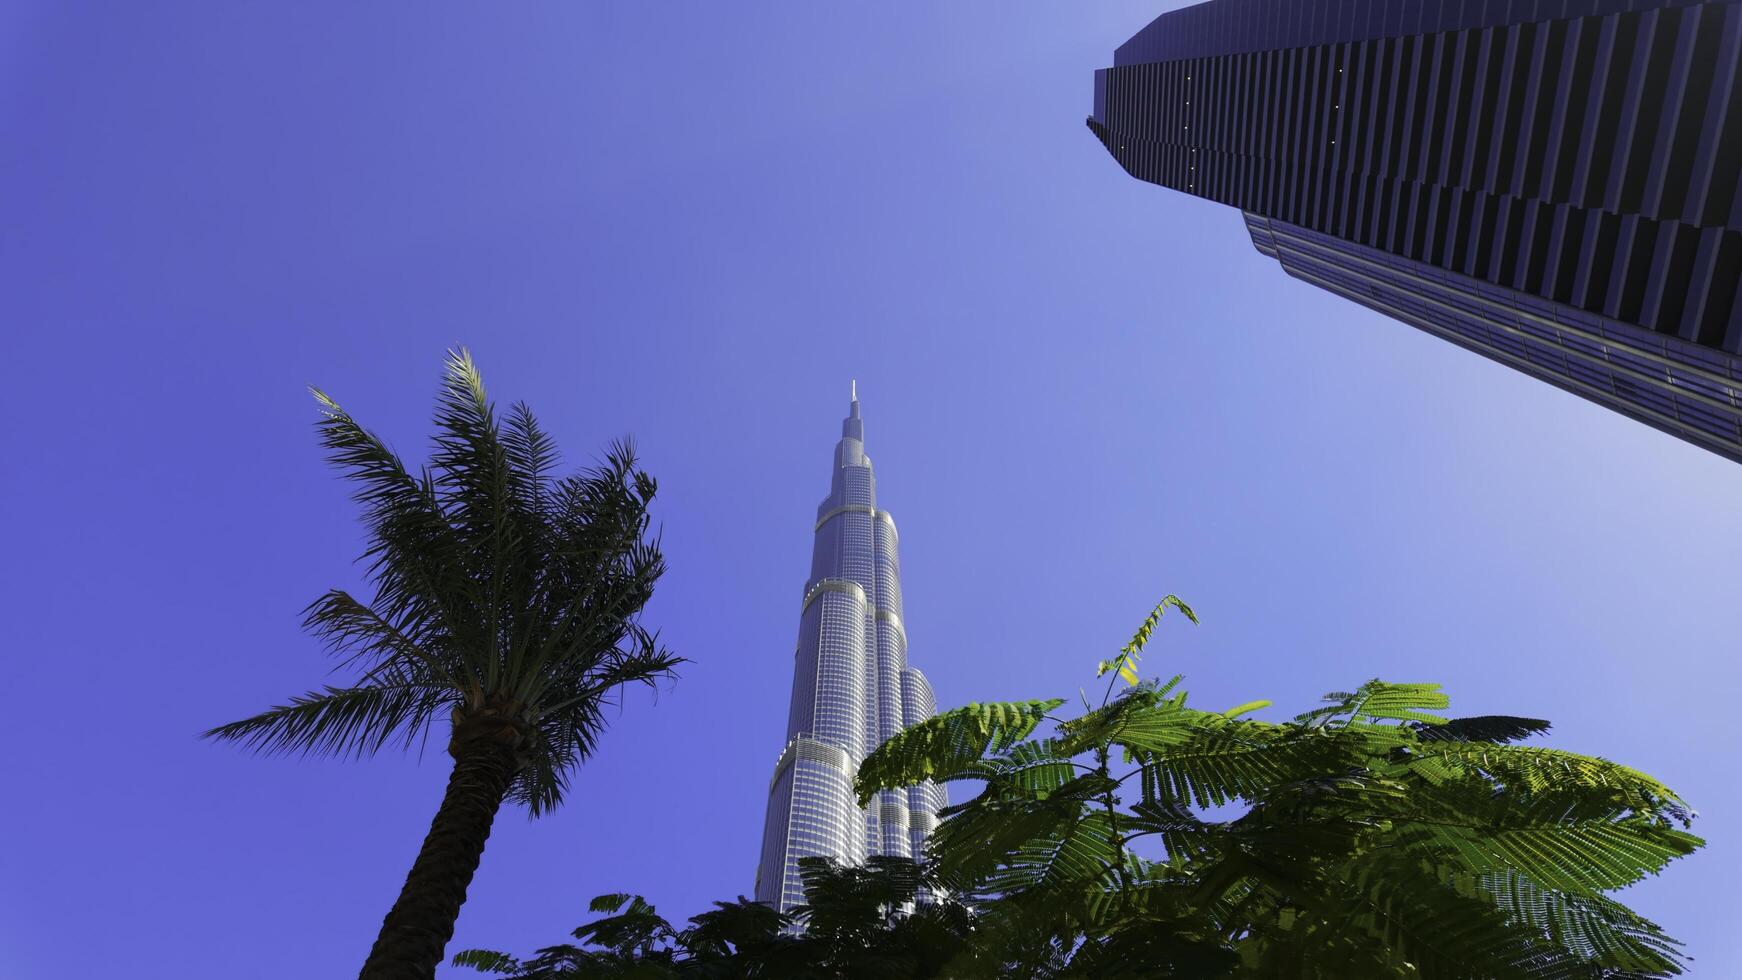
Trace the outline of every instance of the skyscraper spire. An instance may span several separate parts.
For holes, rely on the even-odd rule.
[[[853,784],[858,766],[870,751],[904,727],[931,717],[936,707],[925,675],[907,665],[897,534],[892,516],[876,507],[875,482],[865,448],[855,380],[851,388],[853,400],[836,451],[830,492],[817,509],[811,575],[803,594],[786,744],[771,780],[755,893],[758,900],[786,911],[805,901],[797,861],[814,855],[856,864],[873,855],[914,856],[936,824],[936,812],[947,803],[942,788],[934,784],[879,792],[867,807],[859,806]]]

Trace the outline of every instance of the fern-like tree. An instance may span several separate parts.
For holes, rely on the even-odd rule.
[[[519,980],[604,977],[948,978],[1274,980],[1639,980],[1680,974],[1684,959],[1675,940],[1607,895],[1699,847],[1685,805],[1656,779],[1603,759],[1515,743],[1549,727],[1543,720],[1500,716],[1448,719],[1438,685],[1368,682],[1284,723],[1251,720],[1267,701],[1217,712],[1190,708],[1176,678],[1162,685],[1140,679],[1138,659],[1165,610],[1193,611],[1170,596],[1101,673],[1111,675],[1101,701],[1076,717],[1059,717],[1062,700],[967,705],[903,731],[872,754],[859,770],[862,796],[927,779],[980,781],[985,792],[945,812],[922,864],[887,857],[849,869],[811,858],[801,862],[808,904],[787,915],[739,899],[673,928],[638,897],[605,896],[592,909],[605,916],[575,931],[579,943],[548,947],[524,962],[496,952],[464,951],[454,963]]]
[[[1678,944],[1608,895],[1700,847],[1684,802],[1654,778],[1604,759],[1514,742],[1549,728],[1543,720],[1494,716],[1450,720],[1439,685],[1368,682],[1282,724],[1246,718],[1268,701],[1213,712],[1190,707],[1177,677],[1164,684],[1140,680],[1136,661],[1165,609],[1191,610],[1170,596],[1101,673],[1113,675],[1102,701],[1075,718],[1057,717],[1063,699],[967,705],[907,729],[870,754],[857,775],[862,803],[877,790],[930,780],[980,782],[983,793],[947,811],[929,846],[928,884],[976,905],[977,970],[958,967],[952,974],[1042,977],[1461,978],[1488,980],[1670,976],[1682,972]]]
[[[327,644],[354,676],[346,686],[327,686],[250,718],[205,733],[266,751],[364,757],[392,744],[409,748],[444,721],[453,769],[440,808],[360,974],[366,980],[434,977],[497,813],[506,800],[526,806],[535,817],[560,804],[571,772],[594,751],[616,692],[627,683],[655,684],[680,663],[639,620],[665,565],[647,513],[656,488],[627,443],[614,444],[598,467],[559,478],[556,447],[523,403],[499,418],[468,352],[451,352],[438,399],[433,457],[416,473],[324,393],[314,392],[323,410],[318,432],[329,459],[353,485],[366,530],[371,602],[334,589],[307,607],[304,626]]]
[[[880,980],[956,976],[955,965],[966,963],[974,928],[971,908],[949,896],[920,898],[923,878],[919,865],[906,858],[874,857],[865,866],[843,866],[819,857],[799,861],[807,902],[787,915],[742,897],[691,918],[689,928],[675,928],[640,896],[621,894],[599,896],[590,907],[602,916],[574,931],[575,942],[546,947],[524,960],[495,951],[467,950],[456,954],[452,963],[516,980],[597,980],[620,977],[641,980]]]

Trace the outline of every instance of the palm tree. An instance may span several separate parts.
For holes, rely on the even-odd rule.
[[[626,442],[614,443],[599,467],[559,479],[555,446],[523,403],[499,420],[468,351],[450,352],[438,401],[433,459],[417,474],[331,399],[313,391],[324,410],[318,428],[328,459],[354,485],[370,544],[364,554],[375,595],[367,604],[340,590],[329,591],[306,609],[304,627],[359,674],[347,687],[326,686],[252,717],[204,733],[269,753],[364,756],[390,744],[411,747],[444,715],[449,722],[448,752],[455,762],[441,806],[360,974],[366,980],[433,977],[503,801],[521,803],[536,817],[561,803],[571,771],[594,751],[617,690],[633,681],[653,685],[680,663],[638,619],[665,567],[656,535],[650,538],[648,506],[657,488]]]

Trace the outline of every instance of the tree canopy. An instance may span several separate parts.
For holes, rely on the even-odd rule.
[[[647,511],[657,489],[626,441],[611,445],[600,465],[559,478],[557,448],[524,402],[498,416],[469,352],[450,352],[437,403],[433,457],[415,472],[336,402],[318,390],[320,441],[362,508],[371,601],[334,588],[306,607],[304,624],[354,676],[343,686],[329,685],[204,734],[267,752],[365,757],[391,745],[409,749],[445,723],[454,766],[441,806],[363,972],[365,978],[433,977],[498,810],[506,800],[525,805],[535,817],[562,802],[571,772],[594,751],[616,692],[625,684],[655,684],[680,664],[639,617],[666,565]]]
[[[1686,963],[1677,941],[1609,895],[1701,847],[1686,803],[1645,773],[1605,759],[1522,743],[1550,728],[1542,719],[1505,716],[1454,717],[1438,684],[1368,681],[1282,722],[1252,718],[1270,702],[1254,701],[1218,712],[1190,705],[1180,680],[1140,680],[1138,661],[1165,610],[1195,618],[1189,606],[1170,595],[1099,674],[1111,677],[1102,701],[1066,718],[1063,698],[965,705],[904,730],[866,757],[857,774],[860,796],[929,779],[980,784],[978,796],[945,810],[922,863],[876,858],[867,868],[840,868],[812,858],[804,867],[809,904],[786,917],[741,901],[694,918],[688,930],[661,926],[657,957],[600,941],[599,922],[578,931],[580,957],[591,942],[625,968],[659,967],[651,976],[985,977],[1402,978],[1477,980],[1669,977]],[[468,954],[467,964],[525,978],[594,975],[553,963]],[[720,942],[716,916],[728,917],[741,931]],[[902,969],[880,974],[861,971],[878,963]]]

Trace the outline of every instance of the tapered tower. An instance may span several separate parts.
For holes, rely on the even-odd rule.
[[[817,508],[811,574],[803,590],[786,745],[776,763],[771,783],[755,892],[757,900],[786,911],[804,901],[798,859],[815,855],[857,864],[874,855],[917,856],[946,798],[936,784],[880,792],[865,809],[858,806],[852,783],[864,755],[904,727],[931,717],[936,707],[928,681],[918,669],[908,666],[896,528],[890,513],[878,509],[872,464],[864,449],[864,427],[854,382],[852,402],[834,453],[830,493]]]

